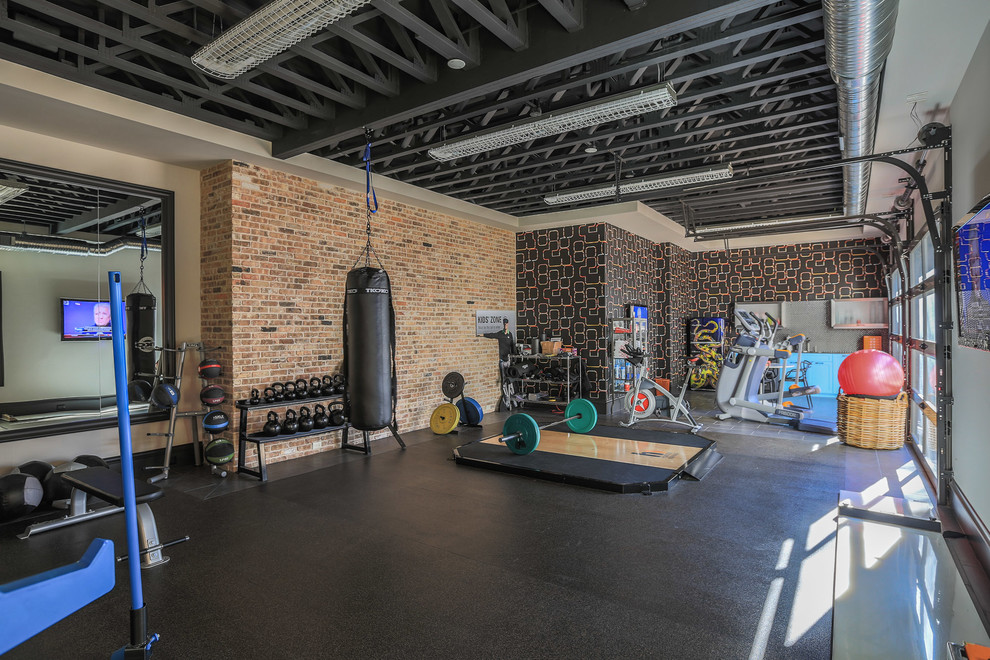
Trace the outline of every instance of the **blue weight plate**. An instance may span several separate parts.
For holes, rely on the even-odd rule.
[[[456,405],[460,412],[461,421],[468,424],[480,424],[484,416],[481,405],[471,397],[466,397],[462,400],[457,400]],[[467,411],[465,411],[465,401],[466,403]]]
[[[570,402],[565,410],[564,418],[580,415],[580,417],[567,422],[568,427],[574,432],[583,434],[588,433],[594,429],[597,424],[597,411],[593,403],[586,399],[575,399]]]
[[[516,413],[509,417],[503,425],[503,436],[508,436],[517,433],[522,433],[521,437],[508,440],[505,444],[513,453],[524,455],[533,452],[539,444],[540,436],[540,429],[538,423],[530,416],[524,413]]]

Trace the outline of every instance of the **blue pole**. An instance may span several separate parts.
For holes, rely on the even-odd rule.
[[[141,557],[139,548],[132,446],[127,381],[126,350],[124,332],[124,321],[121,315],[122,304],[121,285],[121,275],[119,271],[110,271],[108,275],[111,304],[111,322],[120,454],[126,525],[131,598],[131,610],[141,610],[144,606],[140,563]]]

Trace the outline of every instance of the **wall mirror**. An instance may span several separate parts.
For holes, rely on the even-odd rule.
[[[155,309],[125,329],[128,352],[128,380],[143,379],[153,382],[159,366],[167,377],[172,366],[153,347],[174,346],[173,235],[174,196],[171,192],[0,159],[0,442],[115,426],[116,409],[107,271],[118,270],[122,275],[124,297],[135,291],[154,296]],[[132,395],[130,407],[133,424],[167,418],[166,413]],[[140,359],[131,347],[135,339],[140,339],[147,355]]]

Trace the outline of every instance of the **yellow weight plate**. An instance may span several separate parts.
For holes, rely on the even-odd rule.
[[[448,434],[456,428],[460,420],[460,412],[456,405],[449,403],[443,403],[435,409],[431,416],[430,427],[435,434]]]

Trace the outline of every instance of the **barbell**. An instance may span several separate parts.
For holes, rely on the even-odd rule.
[[[505,444],[513,453],[521,455],[532,453],[539,446],[541,431],[555,425],[566,423],[570,430],[576,433],[587,433],[594,429],[597,424],[597,411],[593,403],[585,399],[574,399],[567,406],[564,413],[564,418],[541,426],[529,415],[524,413],[516,413],[509,417],[503,425],[502,436],[498,438],[498,442]]]

